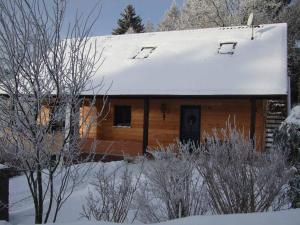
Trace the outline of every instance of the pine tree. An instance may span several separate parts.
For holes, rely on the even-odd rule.
[[[170,8],[165,14],[163,19],[158,26],[158,30],[161,31],[165,31],[178,30],[180,26],[180,11],[177,6],[175,1],[174,0]]]
[[[125,9],[123,13],[121,13],[121,17],[118,21],[118,28],[114,29],[112,33],[114,35],[124,34],[131,28],[133,29],[134,33],[140,33],[144,32],[145,29],[143,23],[142,25],[142,21],[141,17],[136,15],[134,7],[132,5],[128,5]]]

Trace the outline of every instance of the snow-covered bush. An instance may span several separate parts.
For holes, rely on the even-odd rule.
[[[290,185],[289,195],[291,199],[292,207],[295,208],[300,208],[300,106],[295,106],[292,110],[290,114],[286,119],[281,125],[278,130],[275,131],[274,136],[274,145],[279,146],[282,151],[286,153],[288,156],[289,161],[292,165],[296,167],[297,171],[294,176],[289,183]]]
[[[295,106],[292,110],[290,114],[277,130],[274,133],[274,145],[278,146],[289,155],[289,161],[294,164],[298,162],[299,162],[299,158],[300,154],[299,152],[300,146],[300,106]]]
[[[83,209],[82,216],[90,220],[94,219],[98,221],[103,221],[119,223],[123,223],[127,217],[129,211],[131,207],[133,198],[137,188],[140,178],[141,173],[136,177],[133,172],[129,171],[129,170],[126,164],[124,167],[119,167],[115,169],[111,172],[107,170],[106,166],[102,166],[99,171],[95,174],[93,183],[92,181],[91,184],[92,188],[89,192],[86,198],[86,204],[82,207]],[[140,172],[143,170],[141,168]]]
[[[241,132],[234,126],[228,125],[222,131],[214,131],[212,135],[206,135],[206,144],[201,146],[199,153],[198,170],[207,186],[207,190],[210,197],[213,213],[221,214],[240,213],[259,212],[271,210],[276,210],[283,206],[285,198],[284,199],[285,188],[287,183],[293,174],[293,170],[287,165],[285,156],[282,152],[275,149],[267,152],[258,152],[255,147],[255,143]]]
[[[196,158],[196,154],[190,153],[191,145],[178,142],[167,147],[160,147],[159,149],[149,152],[153,155],[153,159],[147,161],[147,166],[144,170],[143,175],[144,182],[138,193],[137,200],[137,204],[139,208],[139,219],[144,222],[148,223],[157,222],[189,216],[196,215],[201,215],[206,213],[208,209],[207,205],[206,191],[203,184],[202,179],[195,167]]]

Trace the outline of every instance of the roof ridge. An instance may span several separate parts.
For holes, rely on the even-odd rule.
[[[217,27],[202,28],[196,29],[185,29],[181,30],[163,31],[154,32],[144,33],[134,33],[130,34],[114,35],[102,35],[92,36],[89,38],[103,38],[104,40],[113,39],[124,39],[131,38],[137,36],[155,36],[159,34],[166,33],[186,33],[205,32],[219,30],[229,30],[248,29],[246,28],[250,29],[252,28],[246,25],[239,25],[237,26]],[[273,24],[262,24],[255,26],[255,29],[259,28],[263,28],[264,26],[275,25],[279,25],[283,23],[275,23]]]

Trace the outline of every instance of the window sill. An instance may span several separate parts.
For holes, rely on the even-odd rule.
[[[131,128],[131,126],[125,126],[118,125],[114,126],[111,127],[115,128]]]

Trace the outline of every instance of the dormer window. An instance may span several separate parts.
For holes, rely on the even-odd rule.
[[[218,53],[221,54],[228,54],[233,55],[237,45],[237,42],[224,42],[220,43],[220,48],[219,46]]]
[[[138,54],[132,58],[135,59],[145,59],[149,57],[152,52],[153,54],[153,51],[157,48],[155,47],[142,47]]]

